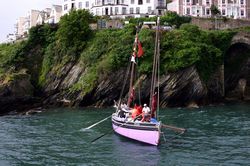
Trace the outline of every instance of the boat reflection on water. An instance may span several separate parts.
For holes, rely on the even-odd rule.
[[[159,165],[160,159],[161,158],[159,148],[156,146],[154,146],[133,140],[130,139],[125,137],[120,137],[119,134],[115,134],[110,137],[112,144],[111,148],[118,161],[119,161],[121,165],[147,165],[151,166]]]

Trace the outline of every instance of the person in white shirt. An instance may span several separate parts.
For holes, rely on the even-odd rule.
[[[142,113],[143,117],[141,121],[143,121],[141,122],[148,121],[146,122],[150,121],[150,108],[146,105],[148,104],[144,104],[144,106],[142,110]]]

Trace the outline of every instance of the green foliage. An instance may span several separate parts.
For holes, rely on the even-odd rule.
[[[0,47],[0,66],[1,70],[0,71],[3,72],[7,71],[11,68],[15,69],[19,64],[19,63],[23,61],[23,57],[20,57],[19,54],[21,54],[26,44],[26,42],[19,42],[21,43],[7,44],[1,44]]]
[[[164,65],[162,69],[169,71],[175,71],[192,65],[196,65],[201,76],[205,81],[209,79],[211,75],[218,67],[223,61],[223,57],[224,53],[230,45],[230,43],[233,33],[229,31],[211,31],[207,32],[199,30],[199,28],[193,25],[183,24],[179,30],[174,30],[167,33],[163,35],[162,40],[162,49],[161,58]]]
[[[51,43],[46,49],[45,53],[43,58],[42,67],[39,78],[38,85],[41,86],[46,82],[46,76],[48,72],[52,69],[54,62],[55,64],[55,59],[59,57],[56,56],[58,55],[57,52],[56,45],[55,43]]]
[[[220,12],[220,11],[216,5],[212,4],[210,8],[212,16],[214,16],[221,13]]]
[[[92,32],[89,26],[89,23],[96,21],[95,20],[92,14],[91,14],[86,10],[72,10],[69,14],[65,14],[65,15],[61,17],[59,24],[59,28],[56,34],[57,39],[65,50],[71,49],[78,53],[79,53],[83,50],[86,45],[92,34]]]
[[[92,66],[92,67],[86,69],[86,74],[85,74],[81,77],[80,78],[78,82],[74,85],[70,89],[71,92],[80,91],[81,91],[82,96],[83,96],[88,93],[92,91],[95,86],[96,86],[98,77],[96,66]]]
[[[166,14],[160,17],[161,24],[164,25],[176,26],[178,29],[182,24],[186,23],[190,23],[191,19],[191,17],[183,16],[178,15],[176,12],[172,12],[168,11]]]
[[[178,28],[183,24],[186,23],[190,23],[191,21],[191,17],[185,16],[181,16],[179,15],[175,12],[168,11],[162,16],[160,16],[160,23],[161,25],[165,25],[174,26]],[[146,21],[157,21],[157,17],[143,17],[139,18],[129,18],[129,23],[136,25],[137,25]]]
[[[34,47],[38,45],[40,45],[44,47],[47,47],[51,42],[55,41],[55,34],[58,28],[59,27],[55,24],[52,25],[48,24],[44,24],[42,25],[38,25],[34,27],[32,27],[29,31],[28,43],[27,44],[30,48]]]
[[[134,33],[134,27],[130,26],[128,26],[121,30],[115,30],[109,29],[98,31],[96,32],[95,36],[89,43],[84,51],[82,52],[81,57],[82,61],[88,66],[90,66],[94,64],[102,62],[103,63],[105,62],[109,64],[101,64],[108,67],[109,65],[109,69],[116,69],[122,66],[126,63],[129,56],[131,55],[132,51],[132,45],[133,41]]]
[[[154,43],[155,31],[153,30],[146,29],[142,29],[139,34],[139,38],[142,44],[144,52],[144,54],[139,60],[138,67],[139,65],[139,72],[143,73],[148,74],[152,71],[152,63],[154,51]]]
[[[84,68],[88,69],[86,74],[85,74],[80,78],[79,82],[74,85],[70,90],[73,91],[82,90],[82,93],[85,94],[89,92],[94,88],[98,78],[101,78],[97,76],[106,77],[110,72],[120,68],[120,67],[127,66],[130,56],[132,53],[132,44],[134,40],[135,27],[131,25],[127,25],[124,29],[109,29],[98,31],[95,33],[93,38],[89,42],[86,47],[82,52],[80,59],[81,63]]]

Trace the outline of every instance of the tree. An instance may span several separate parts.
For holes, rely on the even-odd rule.
[[[64,15],[61,19],[59,23],[59,28],[56,35],[57,39],[63,48],[67,50],[69,49],[73,49],[73,51],[81,53],[79,52],[84,48],[86,44],[88,39],[90,38],[92,34],[92,30],[90,28],[89,24],[94,21],[94,18],[92,14],[91,14],[86,10],[73,10],[68,14]]]
[[[220,9],[219,11],[218,7],[213,4],[212,4],[210,8],[212,16],[214,16],[218,14],[220,14]]]

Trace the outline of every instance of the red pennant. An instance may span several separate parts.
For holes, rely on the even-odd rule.
[[[138,39],[138,51],[137,56],[138,58],[142,56],[144,53],[142,46],[140,41]]]

